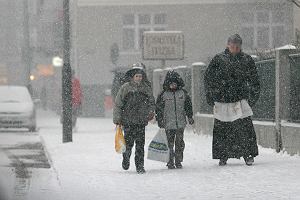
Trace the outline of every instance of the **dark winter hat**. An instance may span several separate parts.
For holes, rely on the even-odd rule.
[[[166,75],[165,80],[163,84],[163,88],[166,90],[168,90],[170,86],[171,83],[176,83],[178,88],[179,88],[179,89],[184,87],[185,85],[183,80],[177,72],[172,70],[173,71],[168,71]]]
[[[227,44],[232,43],[242,45],[242,39],[239,34],[233,34],[235,35],[231,35],[228,39]]]

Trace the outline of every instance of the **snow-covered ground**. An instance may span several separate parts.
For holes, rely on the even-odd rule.
[[[197,135],[190,131],[185,131],[185,141],[186,145],[184,156],[183,169],[168,170],[164,163],[152,161],[145,159],[146,174],[139,175],[135,172],[134,159],[134,152],[132,156],[130,170],[124,171],[121,167],[121,155],[114,152],[114,139],[115,129],[111,119],[89,118],[79,118],[78,123],[78,131],[73,134],[73,143],[62,143],[62,134],[58,116],[48,112],[39,112],[39,119],[38,124],[40,128],[39,133],[48,153],[53,167],[48,171],[52,175],[42,179],[45,172],[40,170],[31,179],[40,179],[43,186],[32,186],[31,192],[35,195],[28,194],[29,199],[53,199],[80,200],[97,199],[120,200],[147,199],[151,200],[204,199],[291,199],[300,199],[300,156],[292,156],[282,153],[278,154],[270,149],[260,148],[260,155],[256,158],[254,166],[246,166],[243,160],[232,159],[228,161],[228,165],[223,167],[218,166],[218,160],[211,160],[211,136]],[[146,144],[145,149],[147,154],[147,146],[158,129],[155,125],[149,125],[146,130]]]
[[[38,132],[34,133],[30,133],[25,129],[1,129],[0,132],[0,200],[17,200],[30,199],[36,200],[43,199],[52,199],[51,196],[55,195],[55,199],[60,199],[60,194],[62,194],[61,188],[57,180],[57,176],[53,168],[48,169],[49,163],[44,161],[45,157],[43,150],[39,148],[42,140]],[[36,164],[34,168],[28,166],[32,164]]]

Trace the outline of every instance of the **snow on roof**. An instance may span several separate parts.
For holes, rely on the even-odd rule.
[[[250,56],[254,59],[258,59],[260,57],[258,56],[253,54],[251,55]]]
[[[202,114],[198,112],[197,112],[195,116],[200,117],[214,118],[213,114]]]
[[[282,121],[281,125],[285,127],[295,127],[300,128],[300,123],[293,123],[282,120]]]
[[[287,45],[285,45],[281,47],[276,48],[276,50],[290,49],[295,49],[297,48],[293,45],[289,44]]]
[[[112,6],[133,5],[174,5],[193,4],[216,4],[237,3],[247,3],[250,1],[246,0],[78,0],[78,6],[105,6],[109,5]],[[269,2],[271,1],[265,0],[260,0],[259,2]],[[272,0],[272,2],[280,2],[280,0]],[[258,0],[252,0],[255,4]]]
[[[189,66],[174,66],[170,67],[167,67],[163,69],[156,69],[153,71],[166,71],[180,69],[185,69],[191,67]],[[206,65],[204,63],[200,62],[198,62],[197,65]],[[194,62],[193,65],[195,64]]]
[[[193,65],[191,66],[205,66],[207,65],[203,62],[196,62],[191,64]]]
[[[159,72],[163,71],[163,69],[154,69],[153,72]]]
[[[263,121],[253,121],[253,124],[258,125],[271,126],[275,126],[275,122]]]
[[[170,71],[168,70],[173,70],[173,68],[171,67],[167,67],[163,70]]]
[[[172,33],[173,34],[178,33],[176,34],[181,33],[183,32],[181,31],[146,31],[143,33],[147,33],[145,34],[150,33],[163,34],[161,33],[166,34]]]
[[[143,70],[143,68],[139,66],[133,66],[132,69],[139,69]]]

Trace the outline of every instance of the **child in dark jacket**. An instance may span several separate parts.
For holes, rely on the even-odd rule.
[[[163,90],[157,98],[156,107],[156,117],[159,127],[165,129],[168,141],[168,145],[170,150],[170,157],[169,161],[167,165],[169,169],[180,168],[182,168],[183,154],[184,149],[185,145],[183,138],[184,134],[184,129],[187,123],[187,118],[190,125],[194,123],[193,117],[192,104],[191,99],[186,90],[183,89],[184,85],[184,81],[177,72],[173,71],[169,71],[166,76],[163,86]],[[174,142],[175,144],[175,153],[174,150]]]
[[[122,125],[124,128],[124,135],[126,146],[126,150],[123,154],[122,166],[124,170],[128,170],[130,165],[130,160],[132,149],[135,142],[135,161],[136,171],[141,174],[141,173],[145,173],[144,164],[144,156],[145,134],[145,127],[148,123],[154,117],[155,103],[151,86],[143,69],[134,68],[125,73],[131,78],[130,82],[123,84],[119,90],[115,101],[115,105],[113,113],[113,120],[114,124],[118,125]]]

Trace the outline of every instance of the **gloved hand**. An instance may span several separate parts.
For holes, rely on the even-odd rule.
[[[194,119],[192,118],[188,118],[188,123],[191,125],[195,124],[194,123]]]

